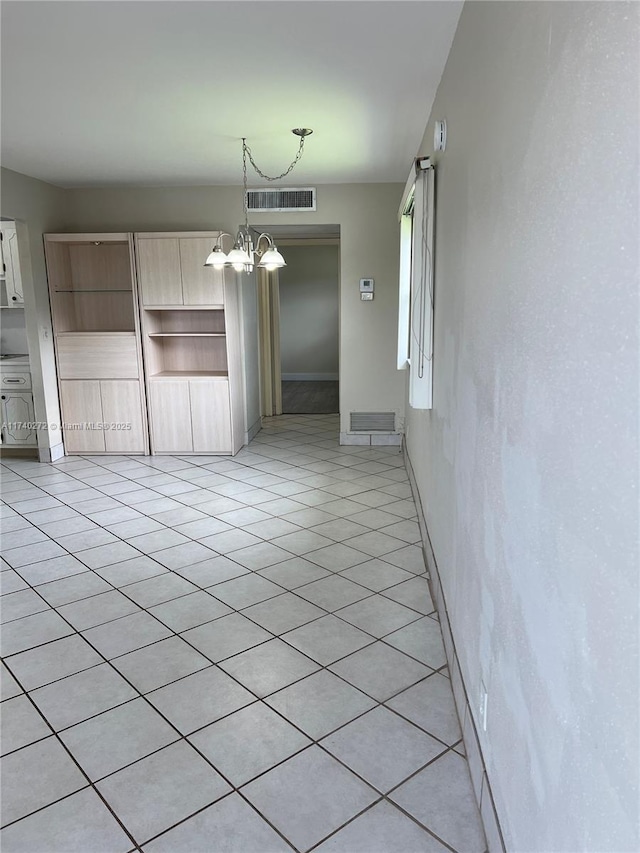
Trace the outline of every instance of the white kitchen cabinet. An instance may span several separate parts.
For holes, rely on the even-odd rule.
[[[4,392],[0,395],[2,426],[2,444],[8,446],[37,446],[37,435],[34,420],[35,420],[32,394],[28,392]]]
[[[0,242],[2,250],[2,258],[3,274],[6,289],[7,307],[24,307],[24,300],[17,239],[16,226],[14,222],[4,222],[0,227]]]

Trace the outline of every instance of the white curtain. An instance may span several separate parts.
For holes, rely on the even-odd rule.
[[[282,414],[281,358],[280,349],[280,323],[279,282],[277,270],[271,272],[258,268],[257,273],[259,327],[260,335],[260,373],[261,395],[261,414],[266,417]]]

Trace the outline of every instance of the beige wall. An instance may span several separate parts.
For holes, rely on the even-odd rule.
[[[60,419],[49,303],[42,233],[64,230],[67,216],[67,192],[32,178],[2,168],[1,175],[1,216],[17,220],[18,226],[18,240],[25,301],[25,316],[29,348],[36,421],[58,425]],[[38,443],[42,460],[49,459],[52,448],[54,456],[62,454],[60,427],[38,431]]]
[[[401,420],[404,414],[404,379],[395,369],[395,333],[397,306],[397,277],[399,242],[397,212],[402,186],[395,184],[346,184],[317,187],[317,211],[291,214],[252,214],[251,223],[257,227],[268,224],[297,225],[333,224],[341,227],[341,262],[340,403],[343,430],[347,431],[350,411],[394,411]],[[200,230],[220,228],[234,232],[242,218],[242,190],[238,187],[200,187],[99,189],[69,190],[70,216],[69,230]],[[364,303],[359,300],[358,284],[361,277],[374,277],[377,283],[374,303]],[[246,329],[245,341],[252,337]]]
[[[294,374],[296,378],[312,377],[330,379],[338,379],[339,327],[339,250],[337,245],[310,246],[289,246],[285,249],[287,265],[279,273],[281,363],[283,378]]]
[[[419,153],[431,153],[434,119],[447,119],[448,149],[437,158],[434,410],[408,413],[408,444],[443,585],[463,674],[476,723],[481,680],[489,688],[487,732],[477,727],[509,851],[619,853],[639,850],[638,823],[638,431],[638,5],[621,3],[466,3]]]

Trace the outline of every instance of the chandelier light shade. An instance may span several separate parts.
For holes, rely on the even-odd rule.
[[[251,272],[255,266],[270,271],[286,266],[286,262],[276,246],[271,235],[265,232],[259,235],[254,245],[248,220],[247,193],[247,157],[258,175],[268,181],[280,180],[290,173],[303,155],[305,139],[314,131],[307,128],[296,128],[291,132],[300,138],[299,148],[295,158],[282,174],[275,176],[270,176],[261,171],[254,161],[251,151],[246,142],[246,138],[242,138],[243,166],[243,195],[244,225],[239,228],[235,238],[226,232],[220,233],[212,250],[204,262],[204,266],[210,266],[216,269],[231,267],[239,272]],[[228,254],[223,251],[222,242],[225,237],[234,242]],[[266,241],[266,248],[260,249],[261,241]]]
[[[286,266],[285,259],[274,245],[265,251],[261,258],[259,266],[263,267],[269,271],[277,269]]]

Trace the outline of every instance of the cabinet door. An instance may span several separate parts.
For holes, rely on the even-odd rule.
[[[205,267],[204,262],[212,249],[212,238],[179,238],[184,305],[222,305],[224,300],[223,281],[223,272],[212,267]]]
[[[189,452],[193,450],[189,393],[189,383],[184,380],[151,380],[150,385],[150,397],[152,448],[154,452]]]
[[[3,443],[9,446],[14,445],[28,445],[35,446],[37,442],[36,430],[33,425],[34,419],[33,401],[31,393],[17,392],[15,393],[1,394],[2,426]]]
[[[139,382],[119,380],[114,381],[104,380],[100,382],[103,418],[105,425],[104,439],[106,452],[133,453],[144,453],[146,448],[142,412],[141,387]],[[128,425],[129,429],[123,429],[123,425]]]
[[[67,453],[105,452],[104,430],[90,427],[91,425],[101,423],[103,418],[100,388],[100,382],[96,380],[63,380],[60,384],[62,411],[64,444]]]
[[[139,375],[138,353],[134,333],[103,334],[95,331],[95,333],[75,333],[71,335],[58,335],[57,342],[58,372],[61,379],[100,379],[104,378],[137,379]]]
[[[227,380],[194,380],[189,382],[190,389],[193,439],[193,449],[197,452],[208,452],[231,453],[231,424],[230,417],[229,384]]]
[[[143,305],[183,305],[180,263],[179,243],[177,238],[139,238],[136,243],[139,278]]]
[[[23,307],[24,301],[18,251],[17,234],[14,226],[11,226],[2,228],[3,260],[5,267],[5,274],[7,297],[7,303],[9,307]]]

